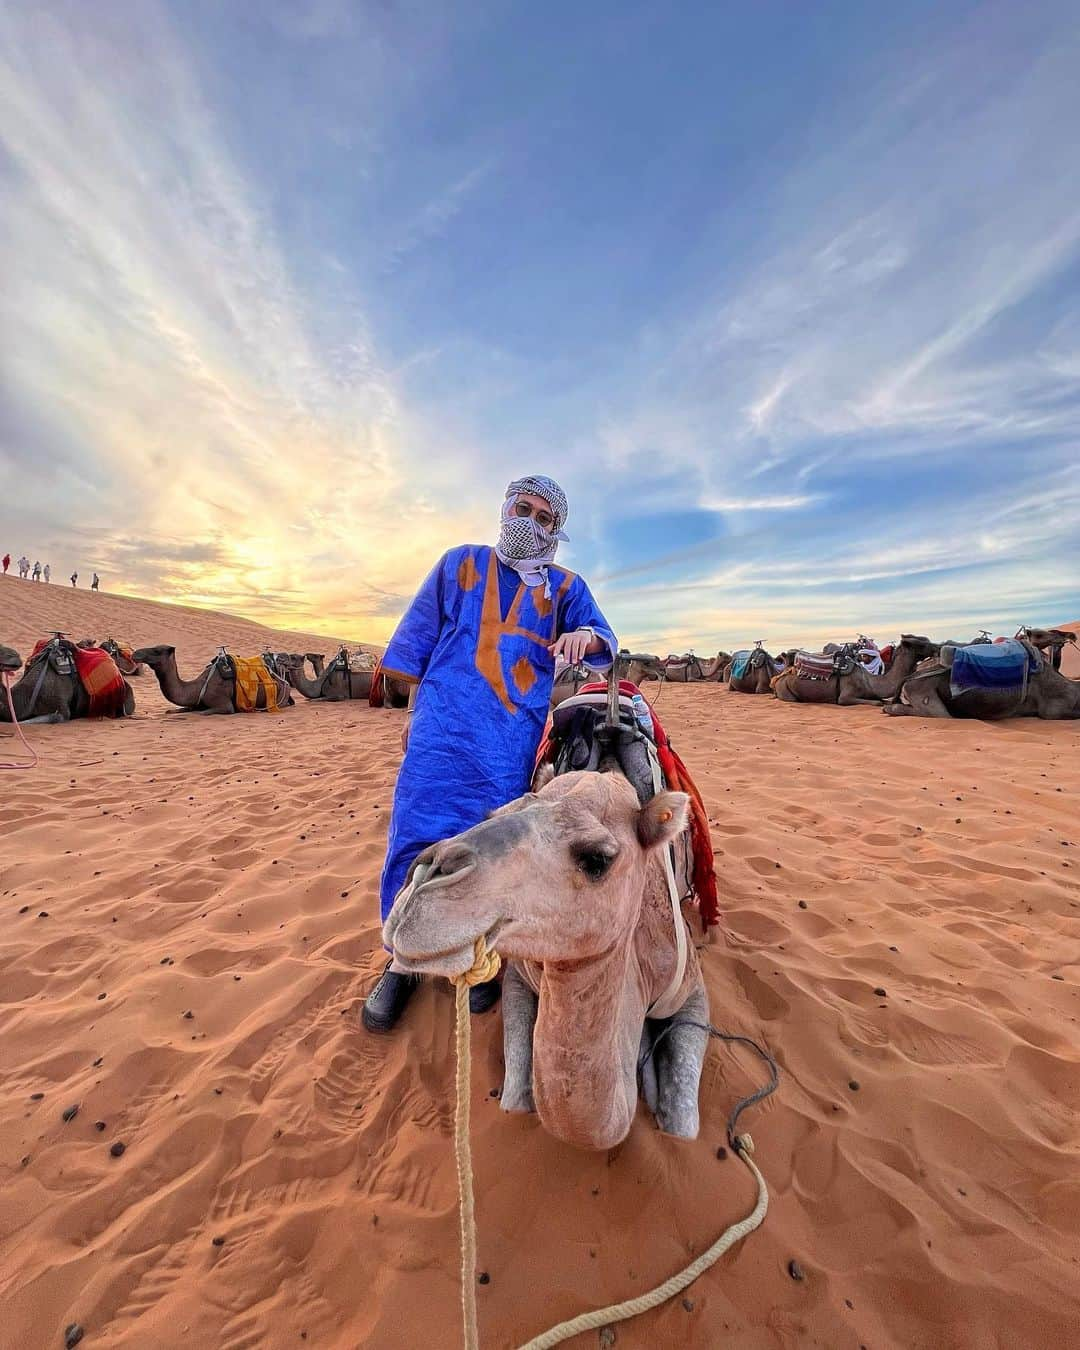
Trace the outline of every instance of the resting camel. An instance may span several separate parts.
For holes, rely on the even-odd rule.
[[[304,656],[296,654],[286,656],[283,665],[284,675],[290,686],[308,699],[330,701],[367,700],[370,696],[372,681],[372,671],[355,671],[350,668],[347,657],[339,653],[327,668],[316,669],[316,678],[310,681],[303,671]],[[308,654],[307,659],[312,661],[312,656]],[[320,667],[323,660],[319,657]]]
[[[728,665],[728,686],[733,691],[752,694],[766,694],[771,692],[771,680],[782,669],[780,662],[770,656],[759,640],[749,655],[745,668],[739,676],[734,675],[735,658]]]
[[[219,714],[230,714],[238,711],[235,698],[236,683],[227,660],[220,655],[207,665],[195,679],[187,681],[179,677],[174,646],[162,645],[138,649],[134,654],[134,659],[148,666],[155,675],[164,696],[172,703],[187,710]],[[279,708],[293,705],[288,685],[278,676],[274,674]],[[256,706],[265,709],[265,691],[260,687],[257,694]]]
[[[62,638],[54,638],[37,656],[31,659],[19,681],[13,685],[11,692],[17,720],[21,723],[60,723],[89,716],[90,699],[74,667],[74,645]],[[17,653],[11,648],[0,647],[0,669],[16,670],[22,662]],[[135,712],[134,692],[126,681],[122,715],[129,718]],[[0,697],[0,721],[10,722],[11,718],[6,696]]]
[[[472,966],[475,939],[482,936],[508,960],[503,992],[505,1078],[500,1105],[507,1112],[537,1112],[544,1127],[561,1141],[586,1149],[611,1149],[627,1136],[637,1110],[639,1056],[656,1045],[642,1076],[644,1095],[662,1130],[681,1138],[695,1138],[699,1129],[698,1090],[708,1032],[679,1022],[708,1023],[708,1003],[696,951],[690,940],[683,977],[655,1021],[648,1014],[677,972],[676,939],[661,850],[687,828],[687,796],[663,790],[642,806],[626,777],[608,760],[608,771],[573,772],[537,780],[537,790],[514,801],[471,829],[420,854],[385,923],[383,937],[403,970],[454,976]],[[687,881],[676,866],[677,883],[684,894]],[[657,1042],[656,1035],[667,1026],[677,1027]]]
[[[681,656],[668,655],[664,663],[666,679],[672,682],[679,682],[686,683],[700,681],[706,678],[705,671],[700,659],[691,651]]]
[[[1048,720],[1080,720],[1080,684],[1065,677],[1047,661],[1042,661],[1039,671],[1030,671],[1023,694],[1015,690],[973,688],[954,695],[951,689],[950,668],[953,654],[950,645],[941,648],[940,658],[923,662],[903,684],[897,702],[885,705],[882,710],[892,716],[948,717],[995,720],[1017,717],[1036,717]],[[1033,644],[1024,643],[1025,647],[1034,652]]]
[[[824,679],[812,679],[801,676],[795,666],[787,669],[773,680],[774,693],[782,702],[825,703],[849,706],[866,703],[878,703],[894,699],[898,696],[904,681],[912,674],[919,662],[937,654],[938,646],[925,637],[902,635],[887,673],[877,676],[870,675],[856,659],[852,670],[845,674]]]

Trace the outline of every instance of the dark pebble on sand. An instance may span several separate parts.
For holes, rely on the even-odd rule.
[[[44,1093],[40,1092],[36,1092],[30,1095],[30,1100],[36,1101],[44,1099]]]
[[[501,1089],[497,1087],[493,1087],[493,1088],[489,1090],[489,1097],[494,1098],[498,1098],[501,1093]]]
[[[849,1080],[848,1086],[851,1091],[860,1091],[860,1083],[856,1080]]]
[[[111,1156],[116,1157],[122,1156],[126,1149],[126,1145],[122,1142],[117,1141],[111,1145],[110,1150]]]
[[[888,949],[892,952],[898,952],[898,947],[890,945]]]
[[[1058,981],[1064,981],[1065,976],[1058,974],[1052,974],[1051,978]]]
[[[104,1000],[107,996],[106,992],[102,992],[97,996],[97,1000],[100,1001]]]
[[[40,911],[38,917],[41,918],[49,917],[49,912],[45,911]]]
[[[65,1122],[69,1122],[76,1117],[79,1111],[79,1104],[75,1104],[65,1109],[62,1114],[62,1120]]]
[[[876,987],[873,992],[876,996],[881,997],[887,997],[887,991],[882,987]]]
[[[222,1095],[223,1089],[219,1087],[215,1087],[213,1090],[216,1095]]]
[[[215,1236],[212,1240],[212,1244],[216,1247],[220,1247],[224,1245],[225,1239],[223,1236]]]
[[[31,1155],[24,1155],[21,1160],[21,1165],[24,1167],[28,1166],[31,1161]]]
[[[100,1120],[95,1122],[94,1123],[94,1127],[97,1131],[102,1132],[107,1128],[105,1121]]]
[[[195,1014],[190,1010],[184,1011],[183,1018],[186,1020],[193,1020]]]
[[[805,1275],[803,1269],[796,1260],[792,1259],[788,1265],[788,1273],[793,1280],[800,1281],[805,1280]]]
[[[718,1160],[726,1160],[728,1153],[727,1147],[721,1146],[716,1149],[716,1156]]]
[[[808,903],[804,900],[800,900],[798,903],[798,907],[804,910],[808,908]]]
[[[161,965],[168,965],[170,957],[166,956],[161,959],[159,963]]]
[[[486,1285],[490,1283],[490,1275],[486,1272],[480,1272],[477,1277],[478,1283],[482,1285]]]
[[[77,1323],[72,1323],[65,1328],[64,1337],[64,1342],[65,1350],[70,1350],[82,1340],[84,1335],[84,1329]]]
[[[29,905],[25,905],[18,910],[19,914],[26,914],[29,910]]]
[[[685,1297],[681,1300],[681,1304],[685,1311],[690,1312],[694,1311],[694,1303],[689,1297]]]
[[[92,1062],[92,1067],[100,1067],[103,1062],[103,1057],[99,1057]]]

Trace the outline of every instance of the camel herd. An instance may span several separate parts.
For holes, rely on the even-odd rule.
[[[894,647],[882,649],[884,672],[872,675],[861,662],[860,643],[828,644],[822,654],[792,648],[773,655],[762,644],[703,660],[692,653],[664,658],[646,653],[621,653],[622,675],[631,682],[724,683],[732,692],[770,695],[785,703],[878,704],[887,715],[992,719],[1032,716],[1047,719],[1080,719],[1080,682],[1060,674],[1062,648],[1078,639],[1065,629],[1022,628],[1011,642],[1027,655],[1027,668],[1020,688],[956,688],[952,675],[955,652],[991,645],[985,634],[973,643],[932,641],[924,637],[904,634]],[[341,647],[328,662],[322,654],[267,651],[260,656],[277,688],[277,708],[292,707],[294,691],[306,699],[333,702],[364,700],[401,709],[408,703],[408,686],[380,673],[371,655]],[[105,650],[126,681],[151,671],[168,701],[185,710],[222,714],[238,711],[234,666],[224,647],[200,672],[185,680],[178,670],[174,646],[162,645],[137,649],[110,636],[100,641],[85,639],[74,646]],[[86,716],[90,704],[67,655],[73,644],[58,633],[32,659],[10,691],[16,719],[21,722],[60,722]],[[597,674],[586,666],[569,666],[558,672],[551,698],[552,708],[574,695]],[[12,648],[0,647],[0,671],[18,672],[23,660]],[[128,683],[124,714],[134,713],[134,693]],[[11,721],[7,704],[1,703],[0,721]],[[265,692],[260,689],[257,707],[265,707]]]
[[[883,673],[873,675],[864,664],[865,640],[849,643],[829,643],[820,654],[793,647],[772,656],[762,642],[733,653],[722,651],[705,663],[692,653],[664,658],[646,653],[625,653],[626,678],[639,685],[645,681],[720,682],[736,693],[771,695],[781,702],[840,705],[878,704],[887,715],[995,719],[1029,716],[1055,720],[1080,718],[1080,682],[1060,674],[1062,649],[1078,639],[1068,630],[1023,627],[1010,641],[1021,665],[1027,664],[1019,688],[967,688],[958,693],[951,675],[956,650],[996,646],[985,633],[971,643],[952,641],[940,643],[915,635],[903,635],[897,644],[881,650]],[[568,667],[558,675],[552,697],[553,707],[576,694],[582,684],[597,677],[587,667]]]

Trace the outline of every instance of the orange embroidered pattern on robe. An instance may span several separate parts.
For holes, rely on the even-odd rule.
[[[545,649],[554,641],[555,634],[545,635],[523,626],[521,617],[524,601],[529,594],[539,620],[549,619],[575,579],[575,573],[565,573],[554,602],[546,598],[541,587],[529,588],[520,583],[506,620],[502,619],[497,559],[492,552],[488,563],[475,665],[508,712],[515,715],[519,709],[510,695],[500,649],[501,640],[508,636],[524,638]],[[536,683],[540,672],[524,653],[511,666],[510,676],[519,695],[524,698]],[[459,567],[458,581],[465,591],[473,590],[481,578],[470,553]]]

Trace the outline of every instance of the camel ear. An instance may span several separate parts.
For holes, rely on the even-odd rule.
[[[532,793],[538,793],[554,779],[555,775],[554,765],[546,760],[535,771],[531,787]]]
[[[639,811],[637,825],[638,839],[644,849],[649,850],[668,844],[685,829],[688,821],[689,797],[685,792],[660,791]]]

